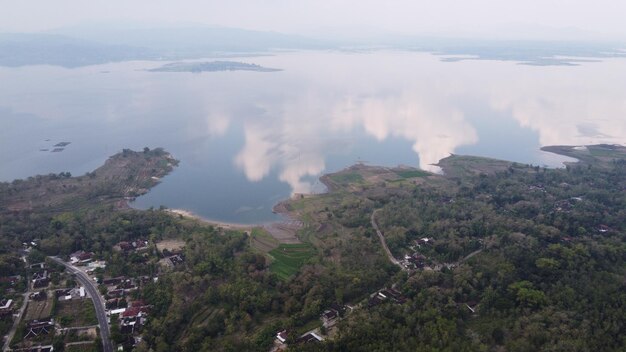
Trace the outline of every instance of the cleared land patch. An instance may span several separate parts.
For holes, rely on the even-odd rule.
[[[304,244],[280,244],[278,248],[271,250],[268,254],[274,259],[270,266],[270,271],[274,272],[282,279],[286,279],[297,272],[310,258],[314,256],[315,252],[313,248],[310,244],[302,243]]]
[[[185,246],[185,242],[182,240],[170,239],[172,240],[164,240],[156,244],[158,250],[161,252],[165,249],[166,249],[171,252],[173,251],[177,251],[181,249]]]
[[[93,303],[90,299],[76,299],[67,301],[57,302],[56,311],[57,321],[64,327],[76,327],[96,325],[97,321],[95,310]]]
[[[47,293],[47,298],[44,300],[29,300],[28,305],[24,318],[25,321],[37,320],[41,320],[50,317],[52,312],[54,298],[52,297],[50,293]]]

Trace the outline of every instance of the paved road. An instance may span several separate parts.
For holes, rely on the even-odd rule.
[[[375,229],[380,240],[384,250],[387,256],[392,263],[400,267],[403,271],[407,271],[408,269],[403,266],[393,255],[389,249],[386,243],[384,236],[380,230],[375,220],[375,216],[377,212],[381,210],[382,209],[377,209],[372,213],[371,218],[371,223],[374,229]]]
[[[65,266],[70,273],[75,274],[76,277],[85,288],[87,292],[92,298],[95,308],[100,329],[100,333],[103,345],[103,352],[113,352],[113,348],[110,337],[110,332],[103,300],[99,293],[95,284],[87,275],[87,274],[74,266],[56,257],[48,257],[56,262]]]

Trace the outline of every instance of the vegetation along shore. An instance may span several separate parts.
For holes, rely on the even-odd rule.
[[[617,351],[624,347],[626,332],[626,180],[626,148],[618,145],[593,145],[581,147],[553,146],[544,150],[576,158],[578,162],[554,169],[480,157],[453,155],[438,162],[442,175],[407,167],[380,167],[358,164],[322,177],[328,193],[289,198],[274,208],[288,219],[278,224],[251,226],[204,221],[188,211],[163,209],[135,210],[126,203],[151,189],[179,163],[163,149],[125,150],[111,157],[103,166],[85,175],[54,174],[0,183],[0,291],[10,313],[0,316],[0,333],[13,334],[7,344],[12,350],[47,345],[73,350],[79,341],[82,350],[97,350],[101,345],[93,307],[72,272],[81,271],[97,283],[99,297],[91,297],[107,306],[112,343],[142,351],[394,351],[417,350],[458,351]],[[72,271],[46,257],[55,256],[65,261]]]

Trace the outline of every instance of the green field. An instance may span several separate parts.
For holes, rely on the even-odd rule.
[[[315,254],[313,247],[309,244],[280,244],[278,248],[273,249],[269,253],[273,260],[270,266],[270,271],[274,272],[282,279],[286,279],[297,272],[304,264],[305,262]]]
[[[73,300],[58,302],[56,308],[56,313],[57,319],[61,326],[66,327],[72,327],[96,325],[97,321],[95,309],[92,300],[88,299],[73,299]]]
[[[404,170],[400,171],[395,171],[396,174],[401,177],[405,179],[409,178],[424,177],[431,175],[430,173],[420,170]]]
[[[98,347],[93,343],[86,343],[84,344],[70,345],[65,347],[65,351],[68,352],[94,352],[98,351]]]

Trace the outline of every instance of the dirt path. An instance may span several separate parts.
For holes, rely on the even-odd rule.
[[[33,292],[32,291],[28,291],[23,294],[24,300],[17,317],[16,317],[11,329],[7,335],[7,339],[4,344],[2,351],[10,351],[10,344],[16,332],[18,326],[24,314],[28,304],[29,295]]]
[[[408,269],[403,266],[393,255],[389,249],[387,245],[383,234],[380,230],[375,220],[375,216],[377,212],[381,210],[382,209],[377,209],[372,213],[371,218],[371,223],[374,229],[375,229],[380,240],[384,250],[387,256],[392,263],[398,266],[404,271],[408,271]]]
[[[469,254],[460,260],[457,264],[460,264],[466,261],[472,257],[478,254],[483,251],[483,249],[479,249]]]

